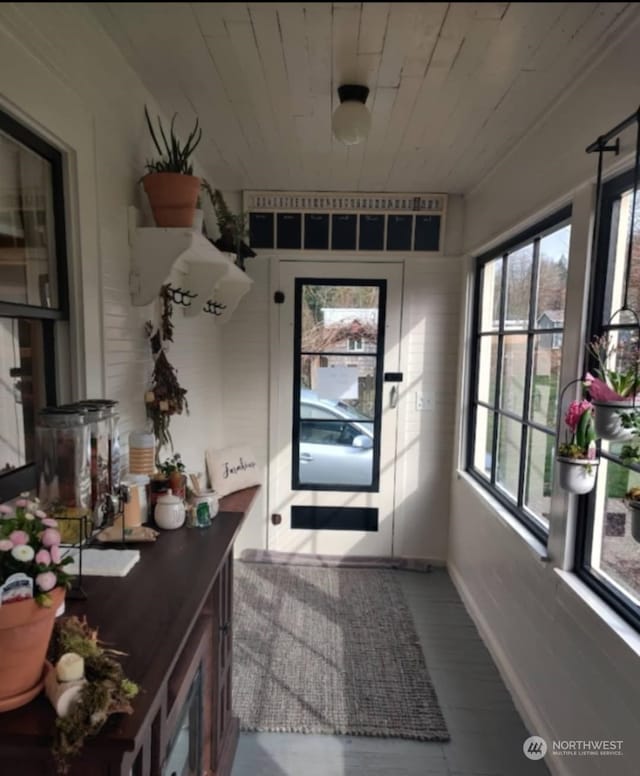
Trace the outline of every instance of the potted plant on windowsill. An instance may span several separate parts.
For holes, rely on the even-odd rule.
[[[146,163],[147,172],[142,181],[152,209],[156,225],[160,227],[192,227],[201,184],[200,178],[194,176],[191,156],[202,139],[202,131],[197,120],[185,144],[181,144],[174,131],[174,127],[177,114],[172,117],[168,139],[159,116],[157,119],[159,135],[162,141],[161,145],[155,131],[148,112],[145,105],[145,116],[150,134],[160,158]]]
[[[596,376],[587,373],[584,382],[594,407],[595,430],[598,437],[610,441],[629,441],[633,436],[633,417],[635,413],[636,395],[640,390],[640,351],[637,335],[619,341],[617,345],[612,342],[610,335],[603,335],[592,340],[587,347],[590,354],[594,356],[598,365],[595,370]],[[615,370],[608,366],[615,356]]]
[[[626,505],[629,510],[631,518],[631,533],[634,539],[638,542],[640,542],[640,487],[631,487],[625,495],[625,501]]]
[[[588,400],[574,401],[570,404],[564,419],[569,432],[568,439],[563,443],[559,444],[557,457],[560,487],[573,494],[584,494],[590,492],[594,487],[599,460],[597,456],[595,430],[592,404]]]

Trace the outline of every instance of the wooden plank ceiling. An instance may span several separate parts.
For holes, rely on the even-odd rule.
[[[638,11],[636,3],[94,3],[89,6],[169,116],[178,111],[180,128],[188,129],[198,115],[206,136],[198,155],[211,181],[222,189],[257,188],[289,190],[434,191],[468,193],[492,170],[611,42]],[[372,127],[367,142],[347,148],[331,137],[331,115],[338,103],[337,88],[341,83],[363,83],[371,89],[367,103],[372,115]]]

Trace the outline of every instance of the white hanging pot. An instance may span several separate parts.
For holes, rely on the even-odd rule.
[[[631,533],[633,538],[638,542],[640,542],[640,502],[636,501],[629,501],[626,503],[630,513],[631,523]]]
[[[623,427],[620,417],[621,412],[634,410],[634,403],[633,398],[618,401],[606,402],[592,401],[594,408],[594,421],[596,436],[604,440],[622,442],[631,440],[633,436],[633,431]]]
[[[562,457],[558,457],[557,460],[560,487],[569,493],[581,495],[589,492],[593,489],[596,480],[597,468],[599,464],[599,459],[578,459]]]

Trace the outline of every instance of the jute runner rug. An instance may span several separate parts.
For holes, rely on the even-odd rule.
[[[244,731],[297,732],[392,737],[430,741],[447,741],[449,735],[430,680],[414,625],[394,571],[374,569],[328,568],[237,562],[235,566],[233,707]]]

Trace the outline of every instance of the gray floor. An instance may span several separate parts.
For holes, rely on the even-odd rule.
[[[438,569],[430,574],[398,572],[424,651],[425,657],[452,739],[444,745],[391,739],[271,733],[241,734],[232,776],[542,776],[549,773],[542,763],[528,760],[522,753],[522,745],[528,734],[489,654],[479,636],[446,572]]]

